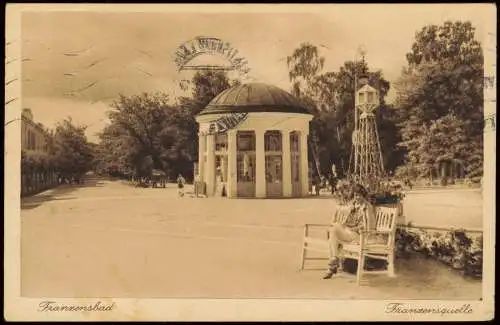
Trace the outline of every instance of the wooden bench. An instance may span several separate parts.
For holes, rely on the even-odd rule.
[[[329,240],[329,231],[332,224],[339,223],[343,223],[349,215],[351,211],[351,208],[347,206],[340,206],[336,209],[330,224],[305,224],[304,229],[304,233],[300,264],[300,270],[304,270],[305,262],[307,260],[312,260],[321,259],[328,260],[331,255]],[[316,258],[308,258],[307,251],[313,251],[317,252],[324,253],[324,257]],[[311,230],[319,230],[324,235],[320,237],[311,237]]]
[[[395,256],[395,239],[397,219],[399,214],[398,208],[392,207],[376,206],[376,222],[374,230],[361,232],[359,242],[346,244],[342,244],[339,250],[340,267],[339,271],[343,271],[342,268],[345,258],[354,259],[358,260],[357,275],[357,284],[361,284],[362,275],[367,273],[374,274],[386,274],[390,276],[395,276],[394,262]],[[331,224],[306,224],[304,228],[304,236],[301,255],[300,268],[303,271],[305,261],[312,258],[307,258],[307,251],[314,251],[324,253],[324,258],[313,258],[328,260],[332,254],[329,241],[329,229],[333,223],[343,223],[350,213],[350,208],[345,206],[340,206],[335,212]],[[382,260],[387,261],[387,269],[370,271],[364,269],[366,258]],[[317,228],[323,229],[325,235],[320,238],[310,236],[310,229]],[[369,241],[376,236],[384,238],[375,242]]]

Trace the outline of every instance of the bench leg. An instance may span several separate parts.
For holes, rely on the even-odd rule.
[[[358,261],[357,273],[357,277],[356,281],[357,285],[360,285],[361,281],[362,274],[364,270],[365,258],[365,256],[361,253],[360,253]]]
[[[307,244],[303,242],[301,254],[300,267],[299,265],[300,270],[302,270],[304,269],[304,265],[306,256]]]
[[[395,276],[394,259],[395,255],[394,253],[390,253],[388,257],[388,266],[387,264],[388,276],[391,277],[395,277],[396,275]]]

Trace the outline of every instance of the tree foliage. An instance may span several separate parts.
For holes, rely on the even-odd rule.
[[[119,171],[123,173],[135,173],[140,176],[150,176],[153,169],[161,170],[173,177],[180,173],[189,179],[192,175],[193,165],[197,160],[198,142],[196,115],[218,94],[229,87],[231,83],[224,72],[196,72],[191,81],[192,89],[192,96],[178,98],[177,104],[171,104],[168,96],[161,93],[150,94],[146,93],[127,97],[122,95],[112,104],[112,109],[109,113],[110,124],[100,133],[99,156],[97,163],[100,169]]]
[[[94,153],[89,143],[85,134],[86,126],[82,125],[75,125],[70,117],[59,122],[56,126],[53,138],[53,143],[49,147],[49,151],[52,154],[56,169],[65,176],[76,175],[81,175],[91,169]]]
[[[447,22],[441,26],[427,26],[417,33],[411,50],[407,55],[408,66],[402,70],[402,74],[396,85],[398,95],[396,100],[402,137],[400,145],[408,151],[406,159],[408,166],[417,176],[426,176],[435,173],[444,164],[457,164],[463,166],[467,176],[474,177],[482,174],[483,72],[483,53],[479,42],[474,39],[474,29],[469,22]]]
[[[398,140],[398,131],[395,125],[395,117],[390,106],[386,105],[385,98],[390,88],[390,83],[385,80],[381,71],[369,71],[366,61],[348,61],[335,72],[323,72],[325,58],[320,55],[317,47],[308,43],[304,43],[287,58],[289,70],[289,77],[292,84],[292,93],[299,98],[314,116],[310,130],[310,144],[313,154],[319,161],[319,173],[323,175],[329,175],[332,163],[338,166],[337,170],[342,176],[348,172],[351,153],[352,135],[354,128],[354,91],[355,77],[364,74],[368,76],[370,84],[376,87],[379,91],[381,107],[377,116],[383,151],[386,162],[386,167],[393,169],[397,164],[394,158],[399,152],[394,139]],[[310,157],[312,161],[315,157]]]

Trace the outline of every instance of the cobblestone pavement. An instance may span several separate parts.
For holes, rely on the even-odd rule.
[[[371,275],[365,285],[357,287],[352,276],[344,275],[328,280],[321,279],[322,269],[299,271],[298,264],[304,223],[327,223],[335,206],[335,201],[324,197],[316,198],[270,200],[178,197],[174,184],[164,189],[135,188],[121,181],[90,179],[82,186],[63,186],[22,200],[21,224],[21,273],[22,295],[32,297],[144,297],[283,298],[384,299],[480,299],[482,282],[463,278],[438,263],[421,259],[397,261],[397,278]],[[405,208],[407,219],[423,224],[448,225],[451,219],[457,227],[481,227],[481,198],[479,193],[454,191],[454,194],[409,194]],[[316,265],[324,269],[324,263]]]

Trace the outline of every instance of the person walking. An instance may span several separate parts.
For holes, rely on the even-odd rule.
[[[179,196],[182,197],[184,196],[184,188],[185,180],[181,174],[179,174],[177,178],[177,182],[178,192]]]
[[[336,188],[337,184],[337,178],[335,174],[332,174],[330,180],[331,190],[331,194],[334,195],[335,193]]]

